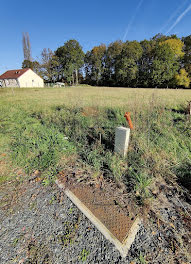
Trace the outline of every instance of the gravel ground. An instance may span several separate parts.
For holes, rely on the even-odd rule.
[[[10,191],[7,186],[0,191],[0,264],[19,263],[31,264],[35,263],[39,264],[88,263],[128,263],[132,264],[139,263],[189,263],[188,249],[183,243],[189,240],[189,235],[176,209],[176,205],[171,209],[165,208],[161,208],[162,220],[156,219],[156,215],[151,210],[149,217],[149,222],[143,224],[138,233],[127,257],[123,260],[119,253],[112,244],[105,239],[102,235],[76,207],[72,203],[56,185],[45,187],[39,182],[31,182],[17,187]]]

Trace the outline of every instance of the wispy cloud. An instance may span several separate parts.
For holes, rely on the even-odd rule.
[[[177,18],[173,24],[167,31],[165,34],[167,34],[180,22],[183,18],[191,9],[191,3]]]
[[[166,29],[168,25],[169,27],[169,25],[174,19],[180,11],[185,5],[188,1],[189,0],[185,0],[182,5],[179,5],[178,7],[172,14],[166,22],[161,28],[159,31],[160,33],[164,32],[162,31],[165,30],[165,27]]]
[[[126,29],[125,33],[123,37],[123,41],[125,41],[129,31],[133,23],[138,11],[140,8],[144,0],[140,0],[138,4],[132,17],[131,18],[131,19]]]

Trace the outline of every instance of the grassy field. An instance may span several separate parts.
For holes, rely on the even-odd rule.
[[[7,88],[6,89],[0,88],[0,96],[1,104],[6,103],[20,104],[24,107],[42,107],[42,108],[64,104],[68,106],[77,106],[81,107],[85,106],[106,107],[128,107],[128,109],[134,108],[134,106],[142,108],[143,107],[148,106],[150,102],[154,100],[164,106],[170,106],[175,107],[175,106],[183,103],[184,105],[191,97],[191,90],[169,89],[149,89],[121,88],[81,86],[77,87],[57,88],[35,88],[37,89],[17,88],[13,89]]]
[[[113,178],[117,181],[124,183],[142,200],[149,195],[149,186],[156,177],[162,177],[191,189],[191,122],[186,114],[187,101],[191,99],[191,90],[144,89],[79,86],[80,87],[54,88],[41,88],[27,89],[22,88],[10,89],[0,89],[0,180],[2,184],[13,177],[18,177],[17,173],[20,168],[29,174],[36,170],[41,171],[46,183],[50,182],[60,170],[70,162],[81,162],[91,168],[94,177],[101,175]],[[114,132],[116,127],[122,125],[127,126],[124,116],[125,111],[130,111],[135,128],[132,132],[128,154],[125,159],[113,154]]]

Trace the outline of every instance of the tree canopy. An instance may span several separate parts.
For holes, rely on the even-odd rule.
[[[78,84],[78,72],[79,70],[82,66],[84,62],[84,53],[81,46],[80,45],[77,40],[68,40],[64,45],[60,47],[56,50],[55,54],[58,58],[60,66],[60,76],[64,77],[68,82],[74,84],[74,80],[76,80],[76,84]]]
[[[158,34],[149,40],[137,41],[129,41],[123,42],[120,40],[112,42],[107,47],[104,43],[94,47],[89,51],[84,54],[81,46],[77,40],[73,39],[69,40],[59,47],[54,51],[44,48],[42,51],[40,61],[33,61],[29,59],[30,43],[26,35],[24,45],[24,56],[23,67],[29,67],[33,69],[37,72],[48,82],[64,81],[71,85],[78,84],[80,75],[80,81],[92,85],[118,86],[131,87],[181,87],[190,88],[191,72],[191,35],[180,39],[175,35],[167,36]]]

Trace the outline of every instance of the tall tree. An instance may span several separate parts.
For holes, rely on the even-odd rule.
[[[28,32],[24,32],[26,33],[23,33],[22,38],[23,51],[24,59],[22,63],[22,68],[29,68],[36,72],[38,75],[39,73],[39,69],[40,65],[38,61],[33,61],[31,53],[31,46]]]
[[[49,49],[44,48],[41,53],[41,61],[40,72],[42,77],[48,82],[54,82],[58,80],[59,74],[59,63],[58,58],[52,50],[48,48]]]
[[[103,79],[104,85],[115,85],[117,84],[116,71],[116,64],[118,56],[120,55],[123,48],[124,43],[121,41],[115,41],[109,45],[106,51],[105,60],[105,67],[103,75]]]
[[[143,50],[140,44],[136,41],[127,41],[124,45],[122,51],[118,57],[116,64],[116,75],[118,79],[119,83],[119,85],[132,86],[137,86],[138,68],[139,61],[142,55],[143,51]]]
[[[24,60],[27,61],[32,61],[31,50],[31,46],[28,32],[24,32],[26,33],[23,33],[22,41],[23,47]]]
[[[186,37],[185,37],[182,39],[184,43],[184,49],[185,55],[184,53],[183,61],[184,67],[188,73],[188,74],[191,79],[191,35],[190,35]]]
[[[162,45],[165,44],[169,45],[169,46],[177,58],[180,58],[184,56],[184,53],[183,48],[184,44],[180,39],[176,39],[170,38],[166,40],[161,42],[160,44]]]
[[[102,79],[105,67],[105,60],[106,48],[105,44],[102,44],[98,46],[95,46],[92,50],[87,52],[85,56],[85,68],[86,78],[91,84],[95,84],[97,85],[102,84]]]
[[[180,66],[176,57],[175,54],[171,48],[167,43],[163,43],[161,46],[160,43],[156,45],[154,53],[154,59],[151,66],[151,77],[152,83],[151,81],[152,86],[157,87],[166,86],[168,87],[169,82],[173,79],[178,70]]]
[[[139,61],[139,66],[138,82],[138,86],[143,87],[147,87],[151,86],[151,66],[153,62],[154,58],[154,51],[156,43],[152,40],[144,40],[140,42],[143,52],[141,57]]]
[[[79,71],[82,66],[84,62],[84,53],[78,41],[74,40],[68,40],[64,45],[60,47],[56,50],[55,55],[58,57],[60,65],[60,75],[64,77],[70,84],[72,81],[73,85],[75,80],[76,80],[76,84],[78,84],[78,75]]]

